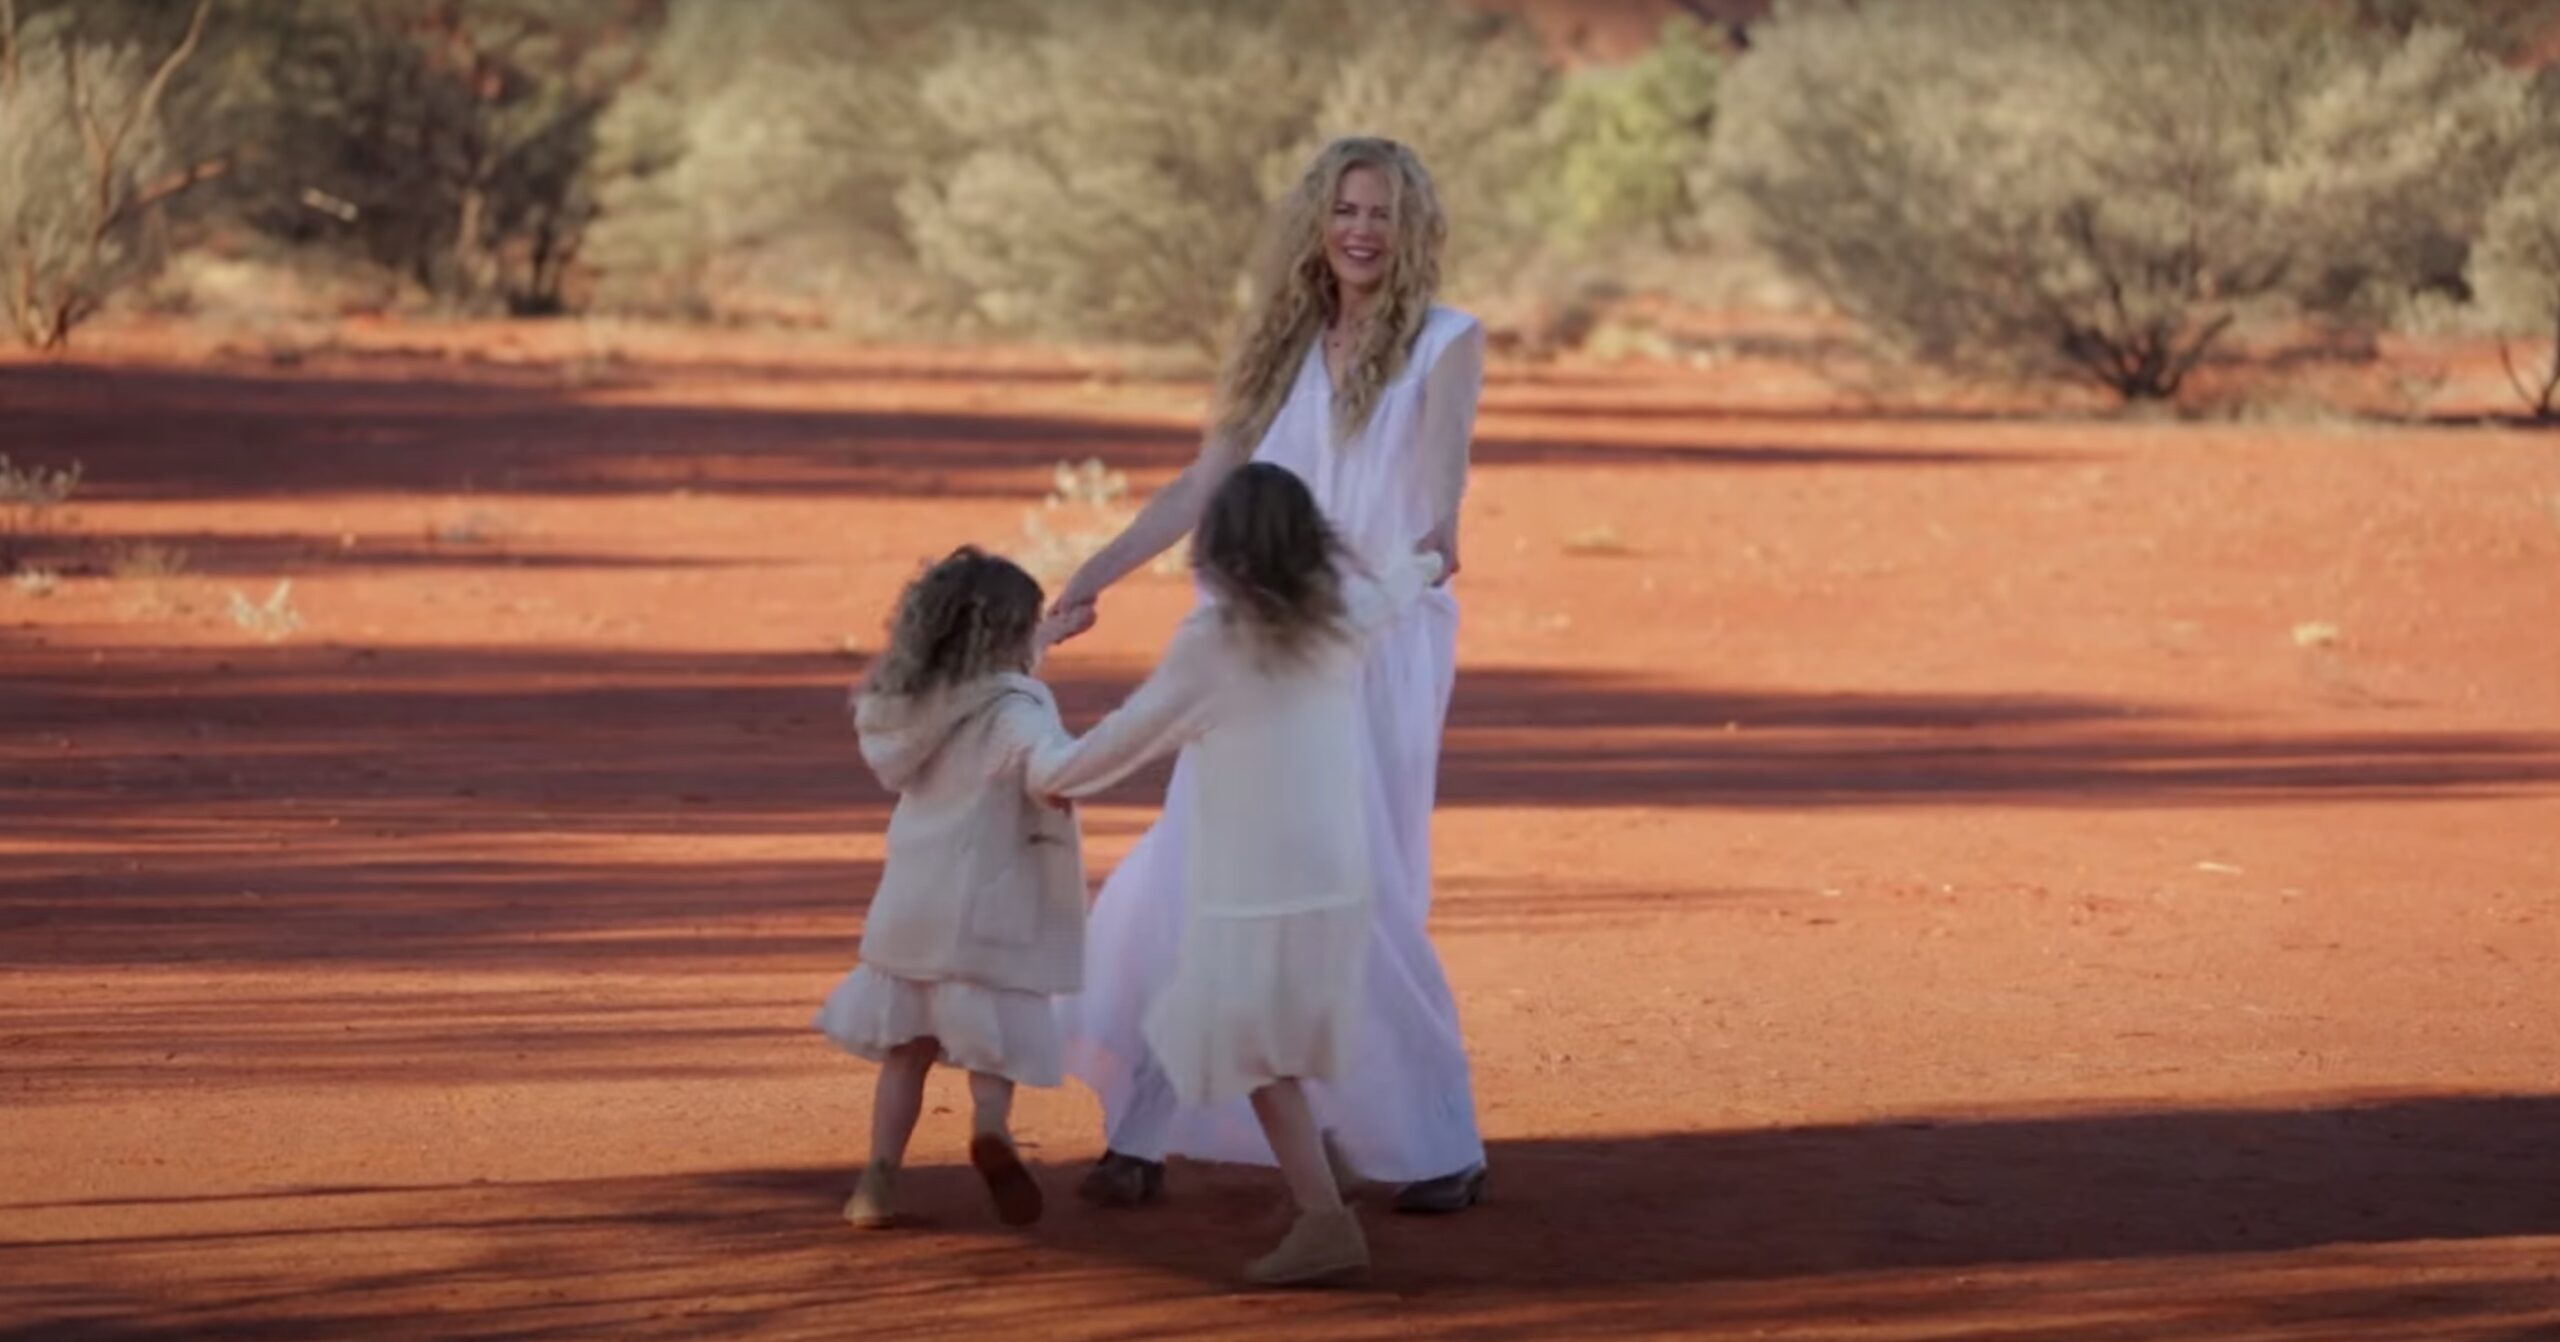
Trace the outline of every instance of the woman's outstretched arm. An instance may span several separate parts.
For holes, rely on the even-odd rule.
[[[1240,455],[1214,436],[1204,444],[1198,457],[1143,507],[1122,532],[1085,561],[1062,588],[1053,605],[1053,611],[1066,612],[1093,605],[1107,588],[1175,545],[1196,526],[1209,498],[1240,462]],[[1068,638],[1090,624],[1089,619],[1074,627]]]
[[[1442,581],[1459,570],[1459,523],[1468,480],[1471,444],[1484,375],[1485,343],[1483,327],[1471,320],[1467,328],[1443,350],[1426,376],[1416,442],[1427,464],[1434,525],[1426,544],[1439,553],[1443,561]]]

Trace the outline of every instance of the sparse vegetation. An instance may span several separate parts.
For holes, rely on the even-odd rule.
[[[109,552],[108,573],[118,586],[126,589],[125,607],[132,614],[150,619],[183,613],[188,607],[171,589],[171,584],[188,571],[188,553],[180,548],[148,540],[114,546]]]
[[[17,466],[8,456],[0,453],[0,571],[14,571],[27,563],[33,546],[63,528],[63,507],[80,485],[84,466],[75,460],[69,467]]]
[[[1585,557],[1620,556],[1631,553],[1631,548],[1614,525],[1602,523],[1579,530],[1564,538],[1562,548],[1566,554]]]
[[[236,588],[229,593],[229,613],[234,625],[269,642],[280,642],[302,628],[303,618],[291,599],[292,579],[282,579],[264,601],[254,601]]]
[[[180,164],[163,132],[161,107],[173,80],[199,48],[213,0],[197,0],[183,38],[153,61],[135,45],[92,43],[63,30],[57,14],[22,26],[15,0],[0,0],[0,282],[11,324],[24,343],[47,351],[64,348],[76,328],[145,272],[152,253],[142,232],[146,217],[158,205],[223,171],[222,160]]]
[[[1201,6],[1182,0],[1099,0],[1096,4],[1048,7],[1012,30],[971,30],[925,80],[919,94],[952,151],[900,190],[902,221],[927,271],[970,295],[975,312],[1001,327],[1057,334],[1215,346],[1234,319],[1237,272],[1266,206],[1324,137],[1355,129],[1410,138],[1431,162],[1451,209],[1471,227],[1471,259],[1489,268],[1526,221],[1516,186],[1537,155],[1535,124],[1549,77],[1527,35],[1514,24],[1430,0],[1290,0],[1268,5]]]
[[[110,553],[109,575],[119,582],[159,582],[184,574],[188,564],[188,553],[181,548],[145,541],[115,547]]]
[[[429,536],[434,543],[456,545],[479,545],[492,543],[504,537],[512,528],[507,519],[486,510],[474,508],[459,517],[430,527]]]
[[[1917,359],[1976,370],[2093,379],[2128,401],[2171,398],[2244,321],[2313,310],[2349,313],[2429,281],[2438,243],[2460,244],[2516,149],[2525,82],[2449,29],[2352,26],[2304,0],[2245,5],[2179,0],[2130,7],[2096,0],[1973,0],[1961,5],[1795,4],[1755,32],[1755,48],[1726,81],[1717,157],[1763,244],[1877,334]]]
[[[1118,534],[1136,514],[1125,473],[1113,469],[1097,457],[1078,463],[1060,462],[1054,469],[1051,488],[1040,504],[1022,515],[1022,542],[1015,559],[1047,585],[1066,577]],[[1178,574],[1188,566],[1187,541],[1155,560],[1148,571],[1160,575]]]
[[[408,308],[818,323],[898,337],[979,332],[1211,349],[1233,321],[1238,263],[1267,203],[1323,138],[1355,129],[1413,141],[1431,164],[1454,223],[1448,294],[1485,315],[1505,353],[1677,357],[1662,305],[1799,305],[1818,295],[1890,349],[1954,374],[2079,378],[2129,401],[2177,398],[2201,366],[2310,317],[2365,336],[2385,326],[2506,332],[2513,388],[2534,415],[2560,416],[2560,323],[2544,283],[2556,168],[2514,161],[2558,132],[2522,69],[2556,13],[2547,0],[1971,1],[1938,5],[1783,1],[1738,54],[1686,16],[1628,62],[1561,70],[1520,19],[1453,0],[1276,0],[1256,6],[1113,0],[1066,6],[1019,0],[355,0],[333,5],[219,5],[207,0],[0,0],[0,293],[19,338],[50,348],[117,299],[172,313],[251,310],[269,324]],[[624,377],[602,353],[563,369],[573,388]],[[329,346],[318,331],[269,351],[281,367]]]
[[[1566,77],[1545,117],[1554,157],[1547,207],[1552,224],[1566,243],[1586,247],[1633,241],[1677,248],[1698,242],[1704,223],[1703,204],[1711,189],[1710,142],[1724,60],[1697,22],[1682,16],[1667,25],[1658,43],[1636,61],[1621,67],[1593,67]]]
[[[2540,421],[2560,420],[2560,153],[2546,137],[2544,150],[2520,165],[2488,216],[2481,244],[2471,263],[2472,285],[2499,332],[2503,372],[2527,412]],[[2545,136],[2560,135],[2560,116],[2552,116],[2543,130]]]
[[[358,254],[404,278],[442,306],[547,315],[569,307],[568,287],[598,209],[593,164],[597,126],[617,95],[642,69],[659,6],[647,0],[364,0],[356,4],[298,9],[278,30],[280,77],[265,132],[299,180],[273,179],[256,204],[271,231],[310,247]]]

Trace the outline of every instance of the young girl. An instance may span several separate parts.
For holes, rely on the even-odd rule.
[[[1210,600],[1179,628],[1158,668],[1130,699],[1080,740],[1034,749],[1028,773],[1032,789],[1062,797],[1087,796],[1176,747],[1191,749],[1199,829],[1187,855],[1189,900],[1175,971],[1144,1017],[1145,1038],[1183,1103],[1207,1105],[1248,1095],[1297,1205],[1298,1217],[1277,1250],[1248,1266],[1249,1279],[1270,1285],[1324,1282],[1365,1269],[1369,1255],[1302,1085],[1337,1078],[1351,1061],[1370,926],[1371,871],[1363,819],[1358,700],[1363,638],[1412,604],[1441,570],[1437,554],[1402,556],[1371,577],[1343,551],[1301,480],[1282,467],[1258,462],[1234,470],[1208,502],[1194,539],[1193,562]]]
[[[1041,622],[1042,592],[1035,579],[1008,561],[965,546],[930,568],[901,594],[887,649],[855,692],[853,711],[864,761],[899,798],[888,826],[885,867],[866,920],[859,962],[826,999],[813,1023],[846,1051],[882,1064],[875,1091],[871,1156],[843,1215],[859,1227],[885,1227],[895,1220],[895,1178],[920,1112],[926,1075],[937,1060],[968,1070],[974,1113],[970,1160],[987,1182],[1001,1221],[1018,1226],[1039,1219],[1043,1196],[1015,1151],[1007,1128],[1014,1086],[1062,1084],[1061,1046],[1049,996],[1079,988],[1086,890],[1076,821],[1024,788],[1029,749],[1066,739],[1053,697],[1029,672],[1057,630]]]

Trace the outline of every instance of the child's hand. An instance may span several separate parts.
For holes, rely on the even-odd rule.
[[[1096,621],[1097,613],[1094,603],[1084,602],[1055,608],[1042,618],[1035,632],[1035,640],[1042,650],[1078,636],[1092,628]]]
[[[1417,542],[1414,553],[1438,554],[1442,561],[1442,571],[1432,586],[1444,586],[1460,569],[1456,528],[1454,521],[1437,528]]]
[[[854,709],[865,695],[871,692],[885,665],[887,659],[885,653],[872,655],[862,674],[850,688],[847,698],[848,711]]]

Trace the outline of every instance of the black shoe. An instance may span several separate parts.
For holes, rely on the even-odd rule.
[[[1484,1200],[1486,1194],[1487,1172],[1483,1165],[1475,1165],[1450,1174],[1406,1185],[1398,1193],[1393,1203],[1395,1212],[1410,1214],[1452,1214],[1476,1206]]]
[[[1146,1160],[1107,1150],[1079,1185],[1077,1194],[1087,1202],[1106,1207],[1133,1207],[1159,1201],[1163,1198],[1165,1167],[1162,1162]]]

